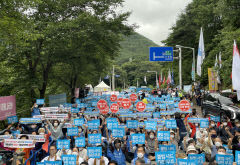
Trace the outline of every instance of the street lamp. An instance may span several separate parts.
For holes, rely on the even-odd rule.
[[[158,86],[158,82],[157,75],[157,71],[147,71],[148,73],[152,72],[156,74],[156,89]]]
[[[180,90],[182,90],[182,49],[180,48],[184,48],[193,50],[193,58],[194,72],[194,82],[195,80],[195,49],[190,47],[180,46],[182,45],[176,45],[176,46],[179,50],[179,80]]]

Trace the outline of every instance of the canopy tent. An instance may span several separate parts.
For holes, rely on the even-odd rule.
[[[93,88],[91,84],[85,84],[85,88],[88,88],[89,90],[89,92],[93,92]]]
[[[110,86],[106,85],[102,80],[98,85],[94,87],[94,92],[106,92],[111,91],[111,90]]]

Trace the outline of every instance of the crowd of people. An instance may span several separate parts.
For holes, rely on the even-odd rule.
[[[227,117],[219,119],[211,116],[201,116],[201,113],[194,108],[186,112],[179,111],[178,106],[179,101],[191,99],[184,97],[183,93],[176,90],[166,90],[154,93],[141,92],[141,96],[139,95],[137,102],[146,99],[147,105],[144,112],[138,112],[133,101],[131,108],[127,109],[120,108],[118,113],[113,113],[101,114],[95,104],[100,99],[104,99],[108,101],[110,107],[110,95],[95,96],[91,95],[86,98],[80,100],[76,99],[69,105],[60,106],[56,108],[41,107],[35,103],[32,108],[32,117],[43,117],[41,122],[31,123],[18,122],[10,124],[8,127],[0,132],[1,136],[9,137],[12,139],[30,140],[30,135],[41,135],[45,138],[43,142],[33,140],[34,147],[30,148],[16,148],[6,146],[7,139],[2,139],[0,146],[2,150],[17,153],[16,157],[9,160],[10,164],[14,161],[17,165],[43,164],[46,162],[58,162],[66,164],[70,164],[71,160],[77,165],[123,165],[130,164],[134,165],[157,164],[175,164],[179,165],[210,164],[221,164],[221,159],[216,159],[222,155],[228,155],[232,156],[231,164],[237,164],[235,155],[240,149],[240,121],[237,119],[233,121]],[[64,118],[47,118],[46,113],[55,114],[66,114]],[[99,121],[99,125],[94,128],[89,126],[90,121]],[[83,146],[77,145],[77,138],[84,138]],[[124,133],[118,136],[114,133],[115,129],[120,130],[124,129]],[[161,141],[161,133],[169,133],[169,137]],[[61,139],[69,141],[69,145],[60,146]],[[75,159],[68,160],[64,158],[64,155],[74,155]],[[70,128],[77,128],[77,134],[71,135]],[[131,93],[123,93],[118,96],[129,98]],[[173,125],[170,127],[165,124],[167,120],[173,121]],[[84,121],[80,124],[75,124],[75,119],[81,119]],[[147,126],[147,121],[155,122],[158,124]],[[203,126],[201,122],[204,118],[208,125]],[[137,126],[129,123],[130,121],[137,121]],[[102,149],[93,153],[89,149],[98,149]],[[138,135],[144,135],[143,143],[139,137]],[[109,120],[115,119],[110,127]],[[228,156],[224,162],[223,160],[223,165],[227,164]],[[174,153],[174,158],[170,158],[170,153]],[[100,133],[100,142],[97,137]],[[197,99],[201,94],[197,93]],[[200,107],[199,99],[197,103]],[[117,127],[113,127],[117,122]],[[135,137],[139,138],[136,141]]]

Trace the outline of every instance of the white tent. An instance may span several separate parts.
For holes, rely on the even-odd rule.
[[[85,84],[85,87],[88,88],[89,88],[89,92],[93,92],[93,88],[91,84]]]
[[[94,92],[106,92],[111,91],[111,88],[102,81],[98,84],[98,85],[94,87]]]

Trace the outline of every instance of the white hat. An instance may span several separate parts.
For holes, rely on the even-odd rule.
[[[193,151],[197,152],[196,148],[192,145],[191,145],[187,147],[187,154],[189,151]]]

